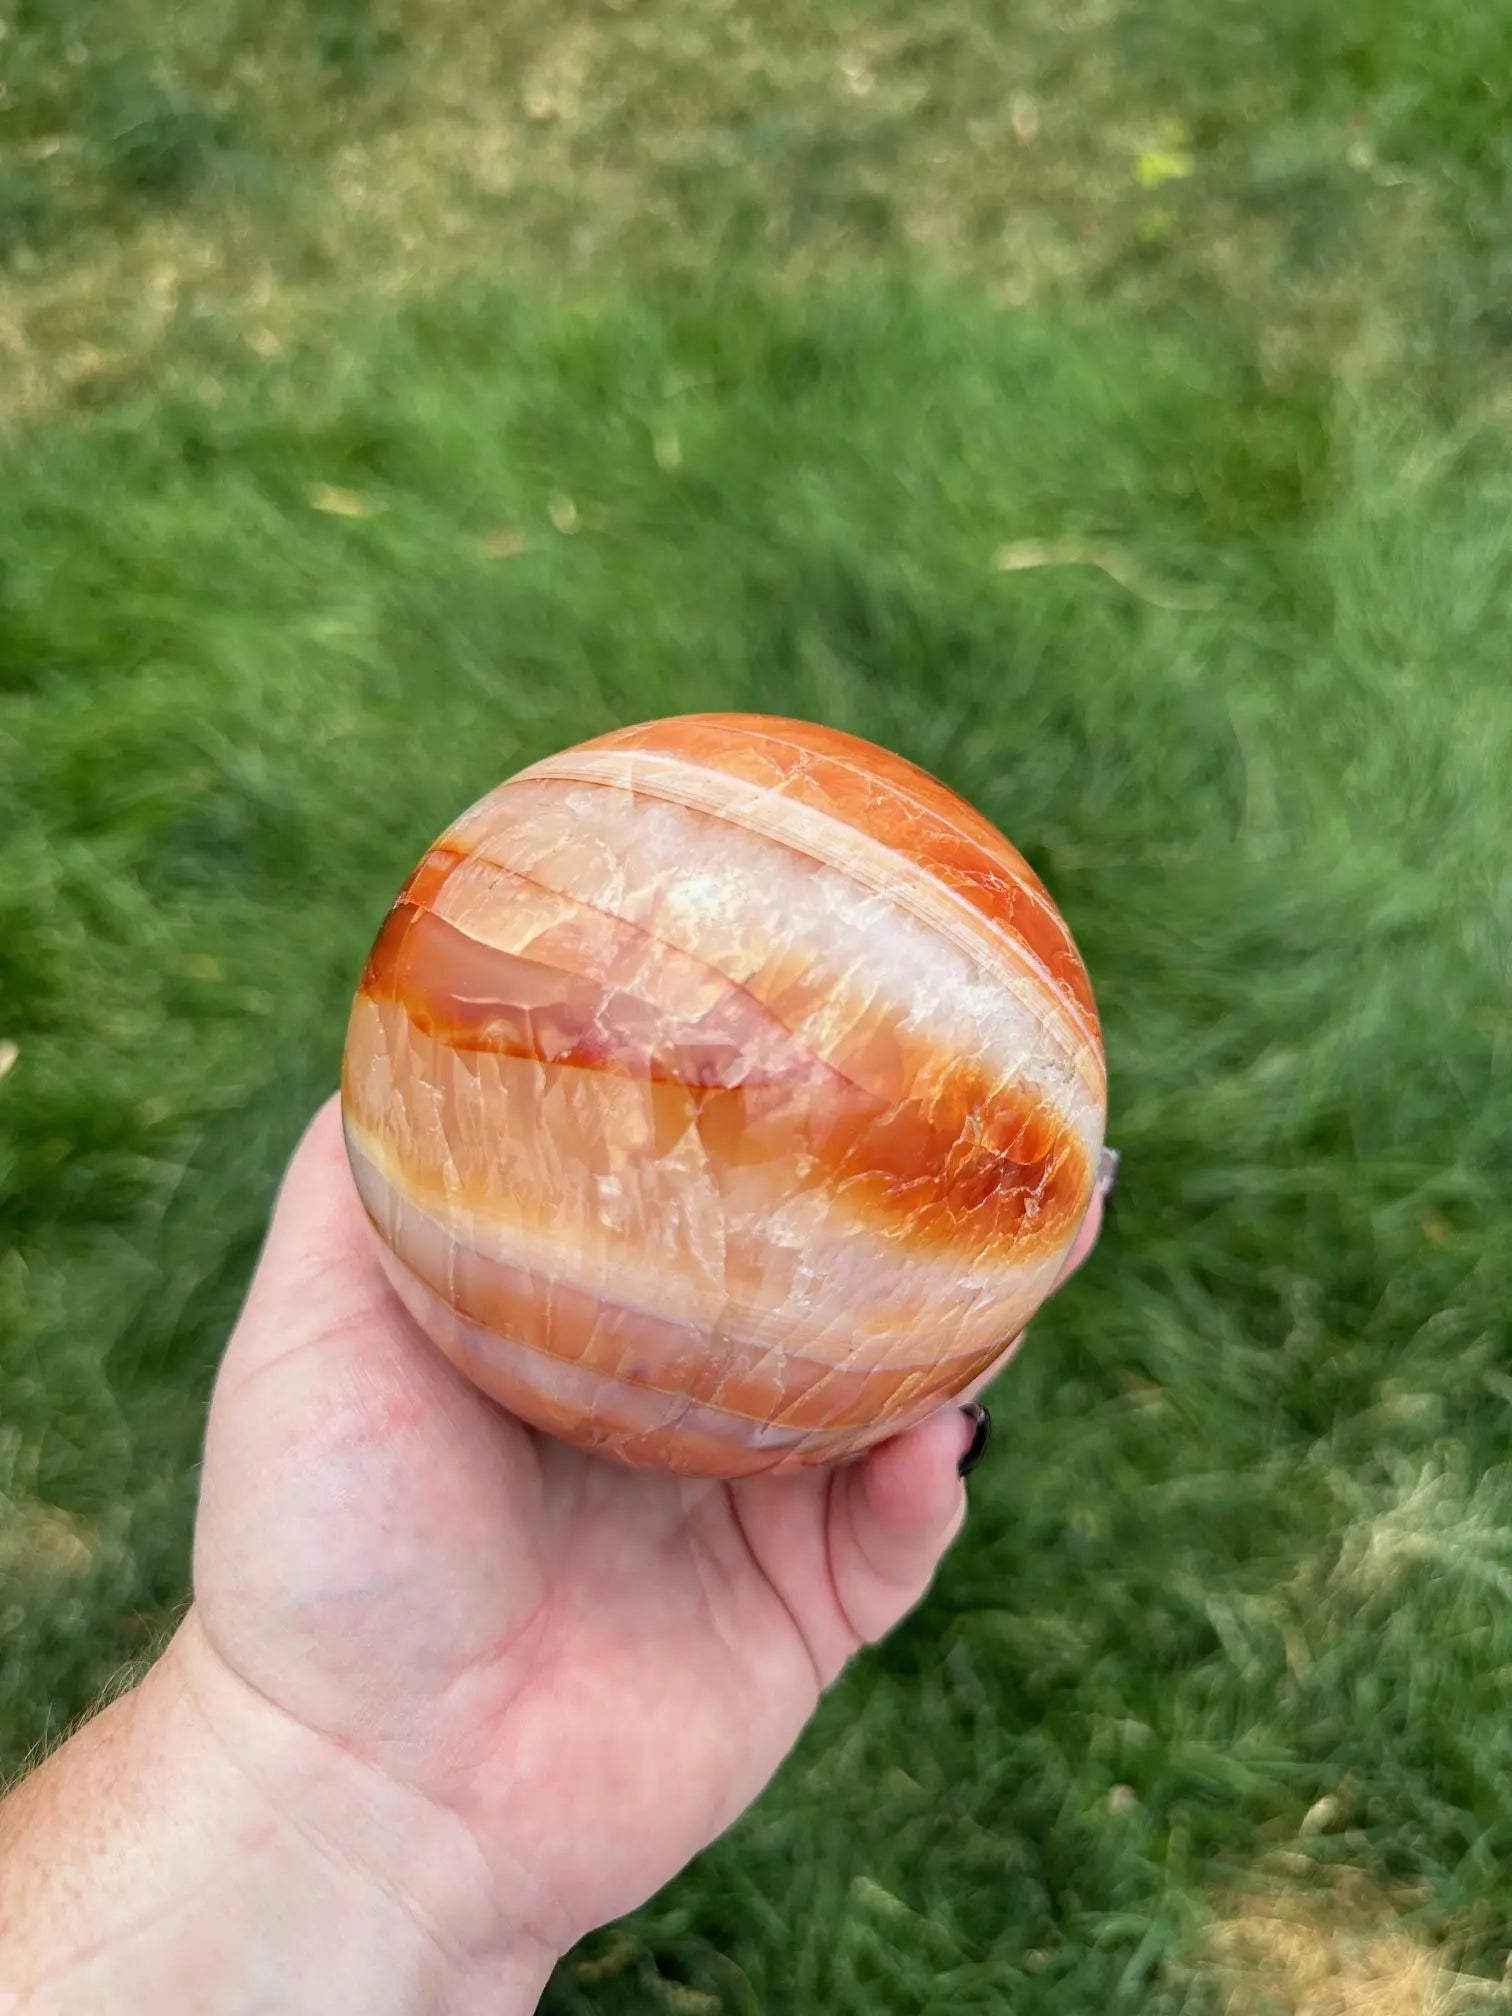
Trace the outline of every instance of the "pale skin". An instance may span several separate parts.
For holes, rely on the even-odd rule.
[[[264,1252],[214,1389],[194,1550],[194,1601],[171,1644],[140,1684],[101,1712],[0,1805],[0,2011],[39,2016],[303,2016],[464,2016],[533,2010],[555,1960],[582,1934],[634,1908],[731,1823],[767,1782],[845,1662],[919,1603],[966,1512],[957,1466],[973,1427],[955,1404],[847,1468],[725,1486],[636,1473],[536,1435],[476,1393],[417,1331],[386,1286],[347,1173],[334,1101],[318,1113],[288,1169]],[[1090,1251],[1101,1218],[1095,1202],[1066,1271]]]

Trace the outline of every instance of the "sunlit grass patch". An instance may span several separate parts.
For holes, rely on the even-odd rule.
[[[799,283],[842,267],[923,266],[1021,304],[1086,291],[1127,303],[1193,303],[1243,322],[1267,371],[1280,379],[1316,365],[1355,378],[1422,364],[1476,332],[1495,337],[1495,305],[1473,289],[1463,177],[1489,193],[1500,157],[1487,147],[1449,175],[1430,128],[1395,117],[1408,47],[1356,78],[1340,39],[1334,88],[1306,95],[1291,41],[1178,10],[1158,35],[1137,9],[1030,5],[995,14],[970,0],[826,7],[689,8],[668,0],[498,9],[421,0],[288,0],[255,12],[209,1],[162,16],[80,0],[45,15],[9,0],[10,128],[0,151],[0,260],[9,260],[7,309],[0,319],[0,416],[116,396],[178,362],[207,328],[266,352],[298,339],[352,292],[388,299],[487,271],[592,284],[607,271],[667,277],[751,269]],[[1213,72],[1200,107],[1193,105],[1186,49]]]
[[[1220,1992],[1224,2016],[1490,2016],[1512,2004],[1512,1986],[1461,1971],[1452,1945],[1427,1938],[1406,1916],[1419,1897],[1382,1893],[1358,1872],[1349,1872],[1323,1885],[1265,1880],[1233,1902],[1208,1935],[1204,1963]]]

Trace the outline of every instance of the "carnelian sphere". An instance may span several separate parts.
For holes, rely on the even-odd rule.
[[[1105,1121],[1106,1063],[1083,962],[1043,884],[993,826],[928,774],[865,741],[820,726],[759,716],[704,714],[622,729],[535,764],[484,797],[435,843],[402,890],[375,943],[351,1012],[342,1101],[351,1165],[393,1287],[421,1327],[476,1385],[532,1425],[627,1462],[705,1477],[738,1477],[839,1460],[919,1420],[995,1364],[1053,1285],[1090,1203]]]

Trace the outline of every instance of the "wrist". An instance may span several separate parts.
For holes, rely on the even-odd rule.
[[[468,1834],[458,1822],[269,1704],[219,1660],[192,1614],[144,1682],[85,1728],[0,1813],[0,2016],[13,2006],[35,2016],[125,2016],[189,2006],[206,2016],[249,2007],[387,2016],[423,2009],[508,2016],[535,2008],[555,1955],[517,1925]]]

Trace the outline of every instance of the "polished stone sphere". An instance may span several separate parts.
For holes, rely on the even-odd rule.
[[[535,764],[485,796],[434,844],[402,889],[373,946],[352,1010],[342,1081],[350,1164],[392,1285],[424,1332],[484,1391],[536,1428],[630,1463],[728,1479],[838,1460],[912,1424],[981,1377],[1012,1344],[1054,1282],[1091,1202],[1105,1119],[1105,1065],[1096,1009],[1082,961],[1051,898],[1024,860],[984,818],[926,773],[866,742],[821,726],[758,716],[705,714],[620,730]]]

